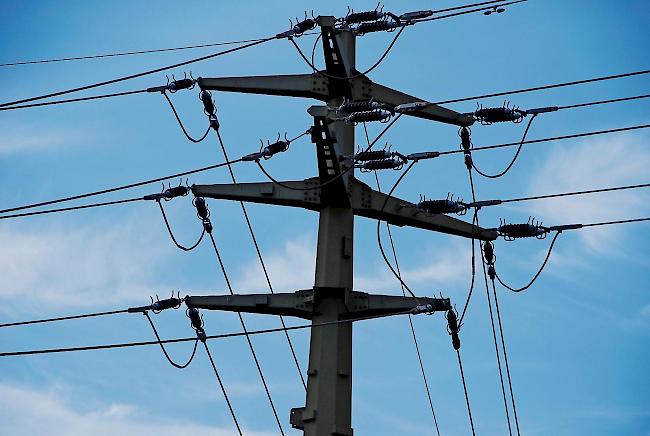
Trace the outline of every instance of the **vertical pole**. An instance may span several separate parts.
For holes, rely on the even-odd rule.
[[[352,322],[322,326],[315,326],[311,329],[306,406],[302,414],[302,422],[305,436],[328,436],[333,435],[352,436],[351,418],[352,412]],[[351,207],[324,207],[320,212],[314,295],[314,315],[312,325],[339,320],[342,314],[347,312],[346,302],[353,287],[353,240],[354,216]],[[354,154],[354,127],[341,121],[329,124],[330,133],[336,141],[334,147],[337,157]],[[346,68],[350,71],[354,68],[355,50],[354,34],[344,31],[336,36]],[[331,108],[342,104],[342,97],[336,97],[327,103]],[[352,169],[343,176],[346,188],[353,176]]]

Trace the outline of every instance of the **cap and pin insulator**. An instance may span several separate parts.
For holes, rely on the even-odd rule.
[[[360,162],[367,161],[387,159],[393,156],[392,152],[385,150],[377,150],[373,151],[362,151],[355,154],[355,160]]]
[[[485,261],[489,264],[493,264],[494,262],[494,247],[492,243],[488,241],[484,243],[483,248]]]
[[[205,220],[209,218],[209,211],[206,204],[205,199],[202,197],[196,197],[194,201],[194,204],[197,210],[197,214],[200,219]]]
[[[374,32],[386,31],[395,29],[401,25],[399,22],[381,20],[383,21],[368,22],[359,24],[356,30],[360,34],[364,34]]]
[[[215,108],[213,100],[211,95],[208,91],[202,90],[199,96],[202,102],[203,103],[206,114],[210,115],[214,115],[215,111]]]
[[[459,135],[461,139],[461,143],[462,149],[466,152],[468,152],[471,148],[471,140],[470,131],[467,127],[462,127],[460,131]]]
[[[276,154],[281,152],[285,152],[289,147],[289,141],[283,141],[281,140],[266,146],[261,153],[264,158],[269,158]]]
[[[458,323],[456,314],[454,310],[450,309],[447,313],[448,326],[450,334],[452,338],[452,345],[455,350],[459,350],[461,345],[460,340],[458,334]]]
[[[172,297],[154,302],[151,306],[152,310],[157,310],[155,311],[162,310],[176,308],[180,307],[182,300],[178,298]]]
[[[356,24],[371,21],[375,21],[381,19],[387,14],[379,10],[372,10],[374,11],[369,11],[353,13],[348,14],[343,20],[348,24]]]

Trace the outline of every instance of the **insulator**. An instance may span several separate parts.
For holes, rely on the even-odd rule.
[[[194,200],[194,204],[197,210],[197,214],[199,218],[203,220],[207,220],[208,219],[210,214],[208,209],[204,198],[200,197],[196,197]]]
[[[360,12],[348,14],[344,19],[345,22],[349,24],[354,24],[383,19],[382,18],[387,15],[383,12],[378,10],[374,10],[372,11]]]
[[[300,35],[306,31],[310,30],[314,28],[316,24],[314,20],[310,18],[309,18],[297,23],[293,28],[293,33],[296,35]]]
[[[265,158],[269,158],[274,155],[280,152],[285,152],[289,147],[289,141],[278,141],[268,145],[263,149],[262,154]]]
[[[387,150],[379,150],[375,151],[364,151],[358,152],[355,156],[355,161],[359,161],[359,162],[376,160],[387,159],[393,157],[393,153]]]
[[[471,154],[465,154],[464,162],[468,170],[471,170],[473,166],[473,163]]]
[[[460,340],[458,334],[458,323],[456,314],[454,310],[450,309],[447,313],[448,326],[449,332],[452,337],[452,345],[455,350],[460,350]]]
[[[430,10],[423,10],[421,11],[415,11],[402,14],[399,18],[404,21],[408,21],[426,18],[432,16],[434,11]]]
[[[439,200],[424,200],[418,203],[417,208],[422,211],[431,214],[463,213],[467,210],[467,206],[461,201],[452,200],[448,199],[443,199]]]
[[[345,122],[349,124],[355,124],[361,122],[368,122],[377,121],[384,122],[388,120],[392,115],[390,111],[382,109],[376,109],[371,111],[366,111],[353,113],[345,117]]]
[[[204,221],[203,219],[203,225],[206,232],[206,233],[211,234],[213,229],[213,227],[210,220],[209,219],[205,219]]]
[[[511,240],[519,238],[536,237],[541,239],[547,234],[547,229],[538,224],[529,223],[522,224],[502,224],[497,229],[500,235],[504,236],[506,239]]]
[[[483,245],[484,258],[485,258],[486,263],[490,265],[494,263],[494,247],[492,243],[488,241]]]
[[[192,328],[198,331],[203,329],[203,320],[202,320],[198,309],[194,308],[189,308],[187,312],[187,316],[189,317],[191,322]]]
[[[167,199],[171,199],[176,197],[183,196],[187,195],[189,192],[189,188],[186,186],[181,185],[181,186],[172,187],[165,190],[163,195]]]
[[[155,302],[151,305],[152,309],[156,311],[180,307],[182,300],[173,297],[167,299],[159,300]]]
[[[387,31],[392,30],[400,26],[400,23],[393,21],[380,20],[382,21],[368,22],[359,24],[356,30],[358,34],[364,34],[374,32]]]
[[[404,161],[398,157],[390,157],[392,158],[378,160],[366,161],[359,166],[362,171],[370,171],[386,169],[400,169],[404,165]]]
[[[186,78],[185,79],[175,80],[170,83],[169,82],[168,89],[171,91],[175,91],[183,89],[187,89],[191,88],[194,84],[194,80]]]
[[[483,124],[489,124],[503,122],[519,122],[524,118],[526,114],[525,112],[515,108],[511,108],[504,106],[505,107],[489,108],[481,108],[474,112],[474,117]]]
[[[371,100],[365,101],[346,101],[340,106],[335,110],[339,114],[349,114],[366,111],[370,111],[378,109],[385,109],[386,105],[382,103]]]
[[[205,112],[209,115],[214,115],[215,111],[215,107],[210,93],[204,90],[200,94],[200,98],[203,103]]]
[[[467,127],[462,127],[460,131],[459,135],[461,139],[461,143],[462,149],[466,152],[470,150],[471,148],[471,140],[470,131]]]

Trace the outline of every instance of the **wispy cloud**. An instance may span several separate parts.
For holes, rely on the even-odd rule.
[[[7,125],[7,122],[0,125],[0,155],[6,155],[39,151],[50,149],[60,149],[78,143],[85,138],[85,134],[79,130],[59,130],[50,128],[45,130],[37,124],[31,125],[26,124],[20,125]]]
[[[586,140],[579,144],[555,146],[545,161],[534,170],[531,176],[528,194],[533,195],[564,192],[642,183],[648,182],[648,169],[650,165],[650,151],[643,145],[648,139],[648,135],[630,134],[622,134],[611,137]],[[549,224],[584,223],[639,217],[650,212],[650,197],[647,190],[637,190],[540,200],[526,203],[525,208]],[[616,240],[631,228],[623,226],[606,226],[579,231],[580,237],[587,249],[601,254],[616,245]]]
[[[81,411],[74,407],[67,399],[61,389],[49,389],[39,390],[22,386],[0,384],[0,419],[3,435],[46,435],[50,436],[79,435],[110,436],[114,435],[161,436],[174,436],[182,434],[197,434],[215,436],[228,436],[236,433],[234,428],[221,428],[184,422],[176,417],[172,420],[153,416],[147,411],[133,405],[117,404],[110,404]],[[245,430],[245,434],[255,436],[270,436],[272,433]]]
[[[290,291],[309,288],[313,285],[315,266],[316,242],[312,239],[304,236],[293,240],[286,241],[280,249],[265,253],[265,261],[275,290]],[[402,265],[402,276],[406,282],[415,286],[422,284],[440,284],[463,280],[467,277],[469,270],[470,254],[469,245],[463,245],[461,241],[453,241],[449,246],[432,250],[422,249],[430,254],[421,257],[429,259],[428,263],[411,266]],[[371,267],[371,273],[355,275],[355,289],[375,292],[399,289],[399,283],[383,263]],[[268,288],[257,259],[252,259],[241,266],[237,287],[244,292],[266,292]]]
[[[109,305],[144,298],[152,293],[153,272],[167,253],[162,241],[135,220],[118,224],[103,222],[76,226],[61,224],[42,229],[9,227],[0,228],[0,238],[3,242],[3,248],[0,252],[0,277],[4,278],[0,292],[0,300],[4,301],[2,307],[17,309],[10,303],[20,296],[20,310],[30,307],[89,307],[99,305]]]

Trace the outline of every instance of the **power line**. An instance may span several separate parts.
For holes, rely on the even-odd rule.
[[[33,208],[90,197],[124,190],[172,179],[177,178],[210,170],[222,167],[229,164],[241,162],[243,159],[237,159],[232,161],[216,164],[196,169],[156,178],[119,186],[91,192],[46,201],[42,202],[13,207],[11,208],[0,210],[0,214]],[[130,201],[134,201],[137,199],[131,199]]]
[[[590,227],[601,226],[618,224],[631,223],[639,222],[650,221],[650,217],[643,217],[645,218],[641,218],[622,220],[603,222],[601,222],[585,224],[581,224],[581,227]]]
[[[47,214],[55,213],[78,210],[111,205],[123,204],[131,202],[139,201],[143,201],[143,197],[141,197],[119,200],[98,203],[62,208],[50,209],[46,210],[22,213],[15,214],[5,215],[0,216],[0,220],[24,217]]]
[[[513,1],[502,3],[492,6],[479,8],[465,11],[456,12],[444,15],[435,16],[428,18],[421,19],[416,21],[416,23],[423,22],[433,21],[453,17],[473,13],[491,10],[499,6],[506,6],[525,2],[528,0],[516,0]],[[448,10],[460,9],[460,7],[455,8],[449,8]],[[488,3],[493,3],[492,1]],[[469,7],[468,5],[464,7]]]
[[[204,56],[146,71],[105,81],[64,90],[33,97],[2,103],[0,103],[0,107],[4,107],[54,97],[71,93],[95,88],[124,81],[133,79],[179,67],[202,61],[238,51],[267,42],[276,38],[270,37],[262,39],[240,46]]]
[[[516,90],[493,93],[447,100],[435,102],[434,104],[447,104],[486,98],[517,94],[543,90],[583,84],[629,77],[648,74],[650,70],[641,70],[637,71],[613,75],[605,76],[555,84],[543,85],[535,87],[525,88]]]
[[[0,107],[0,111],[4,111],[29,108],[46,106],[78,102],[95,100],[130,95],[138,94],[148,92],[145,88],[141,90],[137,90],[114,93],[104,94],[100,95],[68,99],[29,104],[10,106]]]
[[[626,127],[580,133],[560,136],[523,141],[523,144],[529,144],[546,142],[564,140],[605,134],[622,132],[643,129],[650,128],[650,124],[644,124],[642,125],[638,125]],[[475,147],[471,149],[471,152],[495,149],[506,147],[516,146],[520,144],[520,142],[513,142],[511,143],[506,143],[494,145]],[[441,151],[439,155],[447,155],[451,154],[464,153],[464,150],[460,149],[455,149],[453,150]]]
[[[244,202],[240,201],[240,205],[255,249],[270,292],[272,295],[274,291],[261,251],[246,208]],[[292,341],[287,331],[285,331],[286,338],[297,370],[303,387],[307,390],[307,386],[301,369],[298,360]],[[226,148],[221,136],[219,129],[216,129],[216,132],[219,144],[225,160],[228,161],[228,156]],[[231,165],[227,165],[233,184],[237,184],[237,182]],[[283,316],[279,316],[282,327],[287,327]],[[276,419],[282,433],[282,430],[276,413]],[[297,137],[298,139],[304,135],[302,134]],[[224,277],[226,274],[225,269],[224,272]],[[269,396],[269,400],[271,400],[270,393]],[[275,412],[275,408],[273,408],[274,414]],[[212,234],[209,235],[212,239]],[[251,344],[251,351],[252,349],[252,342]]]
[[[640,184],[623,186],[606,188],[594,189],[581,191],[577,191],[562,193],[542,195],[516,198],[504,200],[499,200],[499,204],[506,203],[535,200],[542,199],[555,198],[569,196],[581,195],[616,191],[633,189],[646,188],[650,187],[650,182],[645,184]]]
[[[644,95],[639,95],[627,97],[611,99],[595,101],[583,103],[561,106],[558,107],[558,110],[578,108],[606,104],[636,100],[650,98],[650,94],[642,94]]]
[[[58,317],[50,318],[16,322],[6,323],[0,324],[0,328],[18,326],[54,322],[68,320],[96,317],[118,314],[124,313],[128,313],[128,309],[120,309],[122,310],[117,310],[101,312],[83,314]]]
[[[166,339],[159,341],[147,341],[129,342],[109,344],[45,349],[31,350],[8,352],[0,352],[0,357],[46,354],[96,350],[120,348],[127,348],[162,344],[189,342],[194,341],[197,337],[184,337],[186,338]],[[249,332],[237,332],[213,335],[206,335],[205,340],[232,338],[249,335],[258,335],[288,331],[308,329],[313,326],[317,327],[331,325],[367,320],[377,319],[395,315],[403,315],[411,313],[409,310],[401,313],[376,315],[364,317],[352,318],[326,322],[293,326],[289,326],[285,328],[275,328],[247,331]]]
[[[5,63],[1,63],[0,67],[4,67],[39,64],[65,62],[72,61],[98,59],[105,58],[129,56],[135,55],[157,53],[214,47],[219,46],[241,44],[262,41],[263,37],[257,39],[250,39],[235,41],[222,42],[166,48],[110,53],[77,56],[25,61],[18,61]]]
[[[437,434],[440,436],[440,432],[436,415],[425,370],[415,329],[411,314],[408,318],[411,332],[424,384],[429,404]],[[386,227],[389,238],[397,272],[401,278],[401,273],[390,224],[386,221]],[[381,188],[377,171],[373,171],[377,186],[378,191],[381,192]],[[368,146],[371,146],[366,123],[363,123],[363,125]],[[400,283],[403,295],[406,296],[406,290],[401,282]]]

